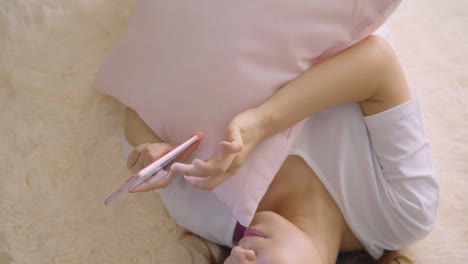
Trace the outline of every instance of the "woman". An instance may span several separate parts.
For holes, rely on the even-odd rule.
[[[435,218],[438,196],[438,186],[435,179],[429,147],[422,128],[417,98],[413,98],[397,59],[389,45],[378,37],[371,37],[314,67],[289,83],[263,104],[239,114],[229,125],[219,151],[213,158],[207,161],[195,160],[192,164],[174,163],[166,179],[158,182],[150,180],[135,188],[133,192],[145,191],[170,186],[161,190],[162,197],[172,217],[182,226],[212,241],[219,240],[220,229],[231,229],[234,247],[225,263],[335,263],[339,252],[365,250],[376,259],[382,256],[384,250],[397,250],[424,237],[431,229]],[[310,116],[305,127],[260,204],[254,219],[245,232],[233,220],[229,212],[208,192],[194,189],[177,192],[183,177],[173,177],[178,173],[198,178],[187,178],[196,188],[212,189],[235,172],[252,149],[265,138]],[[136,172],[171,149],[149,130],[135,112],[129,111],[125,124],[125,134],[129,143],[137,147],[128,157],[128,168]],[[193,146],[178,161],[183,162],[197,146]],[[211,175],[223,175],[206,180],[199,179]]]

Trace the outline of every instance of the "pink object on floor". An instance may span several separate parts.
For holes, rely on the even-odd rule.
[[[166,1],[140,0],[127,31],[105,61],[97,77],[96,88],[116,98],[126,105],[136,110],[149,127],[162,139],[173,144],[179,143],[196,131],[203,131],[206,137],[192,157],[207,159],[214,153],[228,123],[236,114],[260,104],[288,82],[319,62],[342,51],[371,34],[382,24],[399,4],[400,0],[351,0],[347,1],[329,0],[314,1],[296,0],[291,1],[277,0],[249,1]],[[239,172],[214,190],[219,199],[225,203],[242,225],[248,226],[253,217],[259,203],[287,155],[291,145],[303,126],[300,123],[263,141],[249,156]]]

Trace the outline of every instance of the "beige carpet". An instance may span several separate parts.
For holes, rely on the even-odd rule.
[[[0,263],[205,263],[203,253],[208,250],[198,237],[186,234],[171,221],[156,194],[141,194],[125,197],[109,207],[104,207],[103,200],[128,174],[126,170],[119,140],[123,109],[116,101],[95,93],[91,88],[94,75],[104,55],[118,39],[132,10],[135,1],[87,0],[0,0]],[[409,79],[420,88],[422,99],[426,129],[434,150],[442,190],[439,215],[434,232],[424,240],[410,247],[406,252],[418,263],[468,263],[468,1],[412,0],[403,3],[394,18],[394,30],[397,49]]]

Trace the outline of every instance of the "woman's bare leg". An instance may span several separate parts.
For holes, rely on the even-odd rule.
[[[323,263],[335,263],[339,252],[363,249],[362,245],[353,234],[346,223],[340,210],[326,189],[315,174],[303,159],[297,156],[289,156],[283,164],[260,204],[257,212],[268,211],[274,212],[285,218],[295,225],[307,235],[318,250],[322,259],[327,261]]]

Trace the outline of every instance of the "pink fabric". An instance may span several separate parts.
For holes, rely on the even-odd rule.
[[[198,130],[205,132],[205,139],[192,158],[207,159],[213,155],[228,123],[237,114],[263,102],[289,81],[320,61],[341,51],[368,36],[384,22],[399,3],[399,0],[323,0],[319,1],[299,0],[221,1],[217,0],[197,1],[182,1],[140,0],[127,31],[105,61],[97,77],[97,89],[116,98],[126,105],[136,110],[149,127],[165,141],[175,144],[180,144]],[[292,143],[303,125],[298,123],[292,128],[277,134],[265,140],[253,151],[237,174],[215,189],[215,193],[229,208],[242,225],[248,226],[266,190],[285,159]]]

